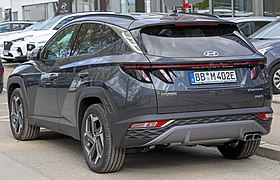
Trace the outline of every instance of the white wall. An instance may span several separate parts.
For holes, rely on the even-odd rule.
[[[22,7],[27,5],[38,4],[53,2],[57,2],[59,0],[1,0],[0,6],[2,9],[2,16],[4,19],[4,13],[5,9],[11,8],[11,4],[12,6],[12,12],[18,12],[18,18],[19,20],[23,20],[23,11],[22,13],[23,8]]]

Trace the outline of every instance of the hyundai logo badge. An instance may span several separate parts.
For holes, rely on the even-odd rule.
[[[219,56],[219,53],[216,51],[208,50],[210,51],[205,51],[203,54],[208,57],[215,57]]]

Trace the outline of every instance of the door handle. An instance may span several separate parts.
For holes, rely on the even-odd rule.
[[[82,79],[88,77],[89,76],[89,72],[85,71],[86,72],[82,72],[78,74],[78,77]]]
[[[50,81],[54,81],[58,76],[58,74],[57,73],[54,73],[50,74],[48,78]]]

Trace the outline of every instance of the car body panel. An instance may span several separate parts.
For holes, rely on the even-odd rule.
[[[9,97],[13,88],[13,84],[20,80],[20,86],[26,89],[24,92],[28,100],[29,114],[31,124],[40,126],[80,139],[80,128],[83,115],[84,106],[93,103],[102,104],[107,116],[115,147],[140,147],[168,143],[180,143],[186,145],[203,140],[213,140],[218,143],[220,138],[229,138],[225,142],[242,139],[246,133],[257,132],[264,135],[270,132],[271,119],[264,120],[259,118],[257,113],[272,113],[271,102],[271,91],[268,84],[266,75],[261,71],[264,67],[265,57],[261,55],[249,44],[243,46],[251,53],[241,56],[234,56],[225,54],[220,57],[199,57],[171,58],[151,56],[137,48],[138,44],[131,39],[137,39],[137,28],[170,23],[191,23],[195,21],[198,25],[202,22],[227,24],[237,29],[234,24],[218,19],[201,16],[178,15],[181,18],[171,17],[167,14],[137,15],[133,16],[108,14],[110,15],[95,15],[73,21],[59,30],[44,46],[37,59],[28,61],[16,68],[10,76],[8,83]],[[186,79],[189,73],[188,69],[169,69],[173,71],[172,75],[173,83],[164,83],[153,73],[157,65],[191,65],[195,63],[200,64],[206,63],[210,64],[204,69],[211,70],[218,63],[220,69],[224,69],[228,64],[232,63],[228,68],[236,68],[237,75],[241,77],[235,85],[211,85],[191,87]],[[113,37],[106,34],[104,30],[109,27],[119,39],[92,54],[75,55],[76,39],[80,36],[83,23],[95,23],[99,28],[104,28],[100,36],[107,40],[105,37]],[[71,35],[66,51],[71,53],[66,53],[53,59],[48,59],[49,47],[56,38],[73,25],[77,26]],[[167,120],[171,123],[165,127],[142,129],[132,129],[131,124],[139,122],[153,122],[157,120]],[[251,78],[251,71],[254,67],[261,68],[257,77]],[[128,37],[131,29],[136,31],[135,36]],[[177,96],[164,96],[176,91]],[[234,63],[242,63],[241,68]],[[227,128],[218,132],[218,128]],[[193,133],[192,138],[188,137],[190,133]],[[227,131],[230,127],[234,127],[231,131]],[[249,64],[256,61],[258,64]],[[209,128],[208,136],[205,135]],[[239,39],[245,44],[245,40]],[[191,126],[194,122],[197,126]],[[207,123],[205,119],[210,119]],[[138,72],[141,76],[137,76]]]

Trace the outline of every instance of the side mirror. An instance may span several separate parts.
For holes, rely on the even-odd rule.
[[[36,48],[34,49],[30,52],[28,52],[27,56],[27,60],[39,60],[40,58],[41,49],[40,48]]]

